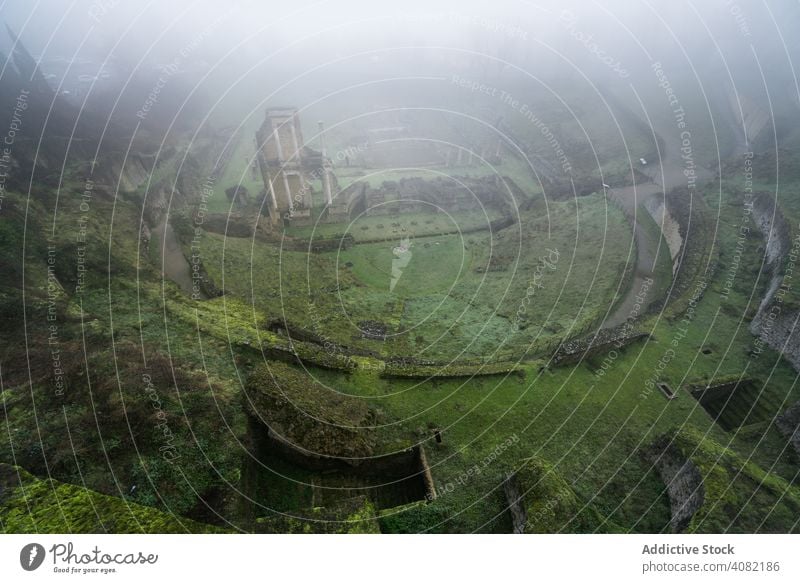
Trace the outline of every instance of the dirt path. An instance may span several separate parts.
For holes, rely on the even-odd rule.
[[[658,299],[653,292],[664,287],[655,270],[659,243],[647,236],[647,230],[642,227],[638,218],[645,208],[651,209],[659,205],[663,207],[663,201],[654,201],[657,205],[647,204],[652,197],[663,196],[664,192],[687,185],[687,178],[684,174],[685,164],[681,156],[681,143],[672,127],[668,131],[660,134],[664,145],[661,155],[663,159],[646,167],[638,168],[653,181],[640,184],[608,189],[608,196],[621,205],[632,226],[638,253],[633,280],[626,294],[602,325],[602,328],[611,328],[621,324],[632,315],[644,312],[650,304]],[[652,217],[658,225],[664,238],[662,244],[668,245],[672,259],[679,255],[681,242],[677,224],[663,208],[660,216]],[[712,172],[695,165],[698,184],[712,178]],[[653,281],[644,299],[639,297],[643,290],[643,285],[648,278]]]
[[[632,226],[637,252],[635,270],[630,286],[623,299],[619,302],[614,310],[603,323],[602,328],[611,328],[622,324],[630,317],[635,316],[642,312],[656,299],[653,292],[659,287],[660,282],[656,281],[657,276],[655,271],[656,261],[658,254],[658,241],[652,241],[639,221],[639,213],[644,212],[641,207],[637,208],[637,202],[645,198],[659,193],[660,187],[652,183],[646,183],[607,191],[610,197],[621,204],[628,219]],[[645,289],[644,284],[649,278],[654,282]],[[643,290],[647,292],[643,300],[638,297]]]

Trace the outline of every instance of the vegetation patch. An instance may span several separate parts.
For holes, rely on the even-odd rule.
[[[604,532],[612,532],[620,530],[604,519],[594,507],[581,501],[572,488],[556,470],[552,465],[541,458],[533,457],[521,461],[517,469],[507,479],[504,485],[510,511],[514,516],[514,527],[516,532],[536,534]]]
[[[755,463],[745,458],[694,428],[685,427],[665,434],[659,442],[675,448],[685,460],[690,460],[702,477],[702,486],[704,490],[704,501],[686,525],[686,532],[750,533],[759,532],[797,532],[798,526],[796,519],[800,506],[800,489],[779,477],[768,473]]]
[[[81,534],[107,533],[112,534],[152,534],[225,533],[225,529],[200,523],[180,516],[167,513],[113,496],[101,494],[86,488],[59,482],[53,479],[39,480],[22,468],[0,463],[0,527],[3,533],[24,534],[58,533]]]
[[[245,396],[247,406],[251,414],[268,426],[271,434],[312,455],[342,458],[361,458],[371,456],[375,450],[375,438],[371,428],[376,423],[376,415],[362,399],[341,394],[323,384],[306,371],[301,371],[281,362],[272,362],[255,369],[248,379]]]

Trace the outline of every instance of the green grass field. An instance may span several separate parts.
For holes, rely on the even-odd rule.
[[[348,250],[309,254],[282,250],[261,242],[207,234],[202,245],[203,262],[214,280],[232,296],[252,304],[270,317],[283,318],[302,327],[310,327],[309,306],[311,302],[322,315],[325,334],[341,344],[354,344],[389,354],[448,359],[502,354],[517,357],[536,350],[536,343],[586,332],[614,301],[627,258],[630,232],[621,212],[596,195],[573,202],[552,203],[546,213],[541,206],[524,213],[520,223],[492,234],[488,231],[414,239],[410,261],[391,290],[393,250],[403,235],[402,227],[392,227],[391,217],[366,217],[369,231],[386,232],[387,242],[358,244]],[[370,320],[387,323],[391,338],[386,343],[360,339],[358,322]],[[402,216],[410,229],[429,228],[436,225],[414,225],[414,217]],[[360,231],[361,219],[352,226],[354,234]]]
[[[569,498],[570,516],[547,523],[551,529],[569,531],[657,532],[669,528],[670,508],[664,485],[645,455],[651,444],[665,434],[701,469],[709,502],[691,523],[692,532],[797,530],[797,459],[769,419],[800,398],[796,372],[772,349],[754,356],[749,321],[765,288],[763,240],[754,233],[745,241],[731,294],[721,294],[733,257],[722,252],[714,274],[698,272],[690,286],[706,285],[695,306],[685,301],[644,317],[635,326],[650,337],[567,366],[556,367],[550,358],[560,342],[594,332],[607,311],[625,292],[631,253],[631,229],[621,211],[598,194],[558,201],[537,201],[537,186],[519,169],[519,185],[532,202],[517,223],[496,232],[471,230],[486,219],[462,213],[452,217],[465,234],[440,234],[452,223],[441,216],[365,217],[350,226],[357,244],[345,250],[311,253],[283,248],[279,242],[202,233],[197,251],[210,277],[226,295],[194,302],[160,273],[157,253],[141,247],[138,200],[97,198],[92,203],[86,238],[91,251],[84,291],[75,293],[75,228],[80,214],[79,182],[73,180],[61,200],[52,241],[48,241],[53,193],[36,193],[31,222],[5,222],[0,232],[4,244],[27,249],[3,265],[25,289],[3,284],[4,316],[10,324],[2,342],[2,421],[0,462],[12,461],[38,477],[48,474],[72,487],[57,486],[82,504],[110,501],[74,492],[79,487],[196,520],[249,530],[280,512],[320,512],[314,484],[332,477],[282,461],[254,467],[244,388],[253,371],[270,362],[268,349],[288,346],[287,338],[266,325],[280,319],[317,336],[316,350],[293,373],[344,395],[359,397],[372,408],[379,453],[393,453],[424,443],[438,499],[378,511],[384,532],[510,532],[510,521],[501,483],[527,459],[556,473],[539,491]],[[522,374],[410,379],[381,376],[381,361],[400,357],[459,362],[476,374],[484,363],[519,362]],[[708,187],[701,192],[720,228],[712,234],[719,249],[734,249],[742,213],[740,184],[733,178],[721,190]],[[722,425],[689,393],[687,388],[742,377],[750,382],[728,411],[732,422]],[[62,396],[54,393],[48,312],[53,301],[68,390]],[[325,366],[332,344],[365,351],[348,373]],[[405,234],[413,229],[412,253],[392,288],[394,249]],[[789,180],[780,203],[794,232],[800,209],[793,200],[798,184]],[[46,241],[55,247],[59,287],[49,299]],[[387,340],[363,338],[359,327],[367,320],[385,324]],[[234,163],[226,171],[214,199],[224,213],[224,188],[242,172]],[[11,517],[0,513],[2,530],[33,529],[18,513]],[[9,194],[3,210],[21,217],[25,197]],[[134,514],[158,529],[165,519],[136,506]],[[327,225],[312,234],[330,238],[345,232],[342,225]],[[250,140],[244,134],[232,160],[243,160]],[[654,383],[667,382],[677,397],[668,400]],[[663,246],[657,269],[668,273],[669,261]],[[307,228],[289,229],[298,239],[312,236]],[[650,238],[659,239],[656,224],[645,223]],[[45,509],[53,505],[39,482]],[[164,458],[165,445],[178,462]]]

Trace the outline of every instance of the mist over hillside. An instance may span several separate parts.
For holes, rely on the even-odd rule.
[[[800,387],[800,302],[794,272],[800,246],[800,39],[800,6],[794,1],[629,2],[325,1],[137,2],[6,1],[0,8],[0,322],[0,530],[7,533],[195,532],[296,533],[796,533],[800,528]]]

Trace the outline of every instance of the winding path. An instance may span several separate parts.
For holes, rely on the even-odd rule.
[[[686,187],[687,182],[680,154],[681,144],[674,130],[670,127],[670,131],[660,133],[664,146],[659,164],[640,169],[651,181],[608,190],[609,197],[621,205],[632,226],[637,249],[637,256],[634,276],[626,294],[603,323],[601,328],[613,328],[625,322],[628,318],[644,312],[650,304],[657,300],[654,291],[663,287],[664,282],[659,281],[659,276],[655,269],[658,255],[659,244],[670,244],[673,260],[680,250],[678,233],[673,232],[678,225],[667,213],[665,204],[662,217],[651,217],[658,225],[663,237],[663,241],[654,241],[649,237],[639,218],[643,208],[648,200],[663,194],[681,186]],[[698,184],[709,179],[713,176],[711,172],[699,166],[695,166]],[[652,280],[652,284],[645,290],[644,285],[648,278]],[[646,290],[644,301],[638,298],[642,291]],[[657,199],[653,202],[666,202]]]

